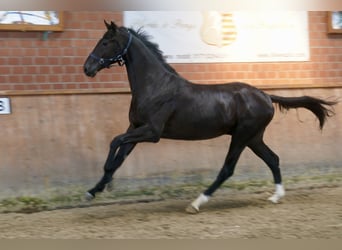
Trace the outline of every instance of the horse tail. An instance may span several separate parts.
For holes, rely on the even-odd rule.
[[[278,104],[280,111],[287,110],[292,108],[296,109],[297,108],[305,108],[309,110],[318,118],[319,122],[319,126],[321,131],[327,118],[333,116],[335,113],[332,106],[338,103],[337,101],[328,101],[308,96],[296,97],[285,97],[270,95],[272,102]]]

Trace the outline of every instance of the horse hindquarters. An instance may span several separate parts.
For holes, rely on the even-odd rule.
[[[236,103],[238,117],[236,127],[233,129],[232,134],[230,147],[223,166],[216,179],[203,194],[200,195],[187,209],[188,212],[198,212],[201,205],[208,201],[210,196],[230,177],[232,176],[239,158],[246,146],[250,146],[259,136],[261,139],[267,125],[269,124],[273,117],[274,111],[270,98],[264,93],[259,91],[255,92],[253,88],[248,88],[252,91],[244,91],[243,94],[236,94],[234,98]],[[271,166],[277,178],[281,180],[280,173],[276,172],[278,165],[277,157],[274,154]]]

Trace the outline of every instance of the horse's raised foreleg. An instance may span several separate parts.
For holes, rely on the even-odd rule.
[[[106,162],[104,166],[104,174],[100,181],[96,184],[94,188],[90,189],[86,194],[86,199],[90,200],[94,198],[96,193],[101,192],[105,189],[106,185],[109,185],[109,189],[111,187],[112,177],[114,173],[121,165],[130,152],[132,151],[135,145],[139,142],[157,142],[160,138],[159,133],[156,133],[157,130],[153,129],[148,125],[143,126],[129,129],[126,133],[120,135],[114,138],[110,145],[110,150]]]
[[[120,147],[117,153],[116,154],[117,149],[111,147],[106,161],[104,167],[104,174],[100,181],[96,184],[94,188],[90,189],[86,194],[86,199],[89,200],[95,198],[95,194],[104,190],[106,186],[109,190],[112,186],[112,177],[115,172],[122,164],[126,158],[134,148],[136,144],[132,143],[128,144],[125,144],[121,146]]]

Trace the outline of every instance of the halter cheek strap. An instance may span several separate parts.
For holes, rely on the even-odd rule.
[[[91,58],[93,58],[99,62],[99,64],[104,66],[105,67],[109,68],[111,64],[116,63],[116,62],[121,66],[125,65],[125,61],[123,58],[123,56],[127,53],[128,49],[131,44],[132,40],[132,34],[131,34],[128,29],[127,31],[129,35],[129,38],[126,46],[121,53],[118,54],[118,55],[111,58],[105,58],[99,57],[92,53],[90,55]]]

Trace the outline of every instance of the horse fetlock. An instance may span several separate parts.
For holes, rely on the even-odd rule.
[[[280,199],[284,197],[285,196],[285,192],[284,187],[280,184],[276,184],[276,189],[274,194],[270,197],[267,199],[273,203],[278,203]]]
[[[200,194],[197,199],[192,202],[186,209],[186,212],[193,214],[198,213],[199,211],[199,207],[203,204],[207,203],[209,200],[209,196],[202,194]]]
[[[86,201],[90,201],[94,199],[95,197],[96,196],[90,193],[91,192],[87,192],[86,191],[85,196]]]

